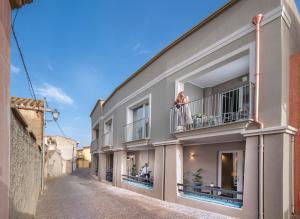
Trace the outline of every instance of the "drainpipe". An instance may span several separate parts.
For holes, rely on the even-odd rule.
[[[256,76],[255,97],[255,116],[254,118],[255,122],[259,124],[261,130],[264,126],[264,124],[260,121],[259,120],[259,101],[260,69],[260,26],[263,16],[263,14],[257,14],[253,19],[252,21],[256,28]],[[264,186],[264,178],[263,180],[264,174],[264,138],[263,134],[260,134],[259,137],[259,146],[258,144],[259,152],[259,183],[259,219],[263,219],[264,217]]]

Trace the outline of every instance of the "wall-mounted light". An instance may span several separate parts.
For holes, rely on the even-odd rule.
[[[242,78],[242,82],[245,82],[243,83],[248,82],[248,76],[243,76]]]
[[[193,152],[191,152],[190,155],[190,160],[194,160],[196,156],[197,155]]]

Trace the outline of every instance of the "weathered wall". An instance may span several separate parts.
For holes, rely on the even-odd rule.
[[[36,141],[16,116],[15,113],[12,113],[11,118],[11,138],[10,171],[10,218],[32,218],[35,214],[37,203],[38,198],[41,186],[41,152],[39,148],[36,143]]]
[[[54,152],[48,152],[51,153],[47,161],[47,177],[51,177],[49,178],[61,176],[63,173],[63,162],[61,156],[57,151],[52,151]]]
[[[0,108],[1,106],[0,115],[0,179],[0,218],[8,218],[8,211],[9,201],[8,197],[9,177],[9,159],[10,119],[9,113],[10,109],[9,99],[10,69],[10,35],[11,13],[11,9],[10,4],[8,0],[0,0]]]
[[[20,112],[25,119],[27,123],[30,127],[30,130],[33,132],[37,139],[37,143],[38,145],[42,145],[43,127],[43,112],[36,111],[32,110],[25,110],[19,109]]]
[[[59,151],[63,160],[63,173],[71,173],[72,171],[72,165],[74,171],[76,168],[76,158],[77,146],[78,142],[72,139],[63,137],[61,136],[46,136],[45,142],[46,141],[50,138],[56,143],[52,143],[56,145],[56,147],[51,148],[53,149],[54,148]]]

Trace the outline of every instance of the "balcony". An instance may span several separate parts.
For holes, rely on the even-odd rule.
[[[180,106],[175,106],[170,109],[170,133],[177,133],[204,128],[217,126],[250,120],[252,118],[253,108],[254,86],[252,83],[248,83],[230,90],[223,91],[188,103]]]
[[[177,185],[179,194],[183,197],[185,197],[191,199],[197,200],[214,203],[216,204],[237,208],[241,208],[243,205],[243,193],[242,191],[238,191],[212,186],[199,186],[187,185],[178,183]]]
[[[123,182],[124,182],[133,186],[134,186],[146,189],[153,189],[153,178],[148,178],[136,176],[126,175],[122,175],[122,178]]]
[[[150,135],[150,131],[149,118],[144,118],[137,120],[124,126],[124,142],[128,142],[142,140],[148,139]]]
[[[98,140],[97,138],[95,139],[91,142],[91,152],[97,151],[99,149]]]

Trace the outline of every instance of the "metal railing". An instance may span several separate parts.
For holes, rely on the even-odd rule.
[[[107,132],[102,135],[102,146],[104,147],[108,146],[112,146],[113,144],[113,133],[110,131]]]
[[[149,118],[142,118],[124,126],[124,142],[134,141],[137,140],[148,139],[150,135],[150,129]]]
[[[177,182],[177,187],[179,192],[186,194],[192,194],[212,199],[225,201],[231,203],[237,204],[241,206],[243,202],[243,192],[241,191],[237,191],[218,187],[204,186],[195,186],[178,183]]]
[[[98,139],[94,139],[93,141],[92,139],[91,146],[91,151],[93,151],[97,150],[99,146],[98,143]]]
[[[207,127],[216,126],[227,123],[230,123],[238,121],[248,120],[252,118],[253,112],[254,84],[250,83],[230,90],[224,91],[210,96],[204,97],[198,100],[192,101],[186,104],[174,106],[170,109],[170,133],[175,133],[180,132]]]
[[[150,177],[150,178],[141,177],[128,175],[122,175],[123,182],[124,181],[132,182],[145,185],[151,187],[153,187],[153,178]]]

